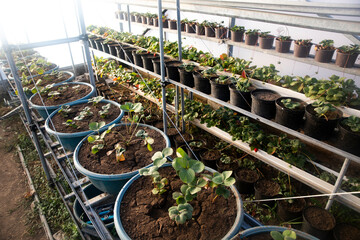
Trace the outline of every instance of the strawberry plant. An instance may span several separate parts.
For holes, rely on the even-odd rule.
[[[246,30],[245,34],[248,35],[258,35],[260,31],[259,29],[249,29],[247,30]]]
[[[281,35],[276,38],[276,39],[280,41],[287,41],[291,40],[291,37],[289,36],[283,36]]]
[[[308,46],[312,44],[312,42],[311,44],[312,39],[300,39],[293,41],[296,42],[294,43],[300,46]]]
[[[336,110],[336,109],[332,104],[319,101],[317,101],[311,104],[313,105],[311,106],[315,107],[314,110],[319,118],[323,117],[327,120],[329,119]]]
[[[349,45],[344,45],[338,48],[338,51],[342,53],[349,54],[359,54],[360,52],[360,46],[356,44],[353,44]]]
[[[360,131],[360,118],[355,116],[351,116],[347,118],[342,121],[342,123],[346,126],[348,126],[351,130],[351,131],[359,133]]]
[[[302,105],[298,102],[292,101],[292,99],[288,98],[286,99],[282,99],[281,102],[284,106],[285,107],[292,110],[299,108]]]
[[[231,31],[238,32],[244,32],[245,30],[244,26],[234,26],[230,28]]]
[[[297,237],[295,232],[291,230],[284,230],[283,233],[281,233],[277,231],[271,231],[270,233],[271,237],[275,240],[296,240]]]
[[[108,127],[108,129],[101,134],[99,132],[100,129],[106,125],[106,123],[104,122],[93,122],[89,124],[89,129],[98,133],[97,135],[92,135],[87,138],[88,142],[93,144],[92,148],[91,149],[92,154],[96,154],[102,149],[103,149],[106,143],[105,143],[104,139],[106,135],[107,134],[111,132],[111,129],[116,125],[114,124]]]
[[[315,46],[315,47],[316,52],[318,49],[325,50],[332,50],[336,48],[333,46],[334,42],[333,40],[325,39],[326,40],[322,40],[319,44]]]

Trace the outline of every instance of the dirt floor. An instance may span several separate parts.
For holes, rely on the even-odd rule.
[[[32,197],[29,191],[29,187],[26,176],[21,165],[19,158],[16,151],[16,142],[19,133],[25,130],[19,117],[15,116],[10,119],[0,121],[0,165],[1,163],[0,172],[0,240],[16,239],[29,240],[39,240],[46,239],[39,219],[31,210],[30,205],[32,201]],[[2,115],[10,110],[3,106],[3,97],[0,97],[0,115]]]

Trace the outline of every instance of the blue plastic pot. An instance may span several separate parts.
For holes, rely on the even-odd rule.
[[[250,228],[237,234],[233,239],[238,239],[239,236],[241,240],[242,239],[245,237],[247,237],[256,236],[257,234],[266,233],[270,234],[271,231],[277,231],[281,233],[285,230],[289,230],[289,228],[276,226],[260,226],[258,227]],[[297,236],[297,238],[300,237],[306,240],[319,240],[319,239],[313,236],[295,229],[290,229],[295,232]]]
[[[68,79],[67,79],[61,82],[57,83],[58,84],[64,83],[66,82],[70,82],[74,80],[75,76],[72,72],[64,71],[60,71],[71,75],[70,76]],[[30,97],[35,93],[29,92],[25,92],[25,95],[28,99],[32,98]]]
[[[59,108],[55,110],[57,111],[52,112],[46,120],[45,125],[45,129],[49,134],[57,136],[57,137],[61,142],[65,149],[66,149],[70,151],[74,151],[76,147],[83,138],[88,135],[94,132],[90,130],[88,131],[79,132],[75,133],[63,133],[52,130],[50,126],[51,122],[50,121],[58,112],[61,108]],[[119,123],[123,117],[124,113],[121,109],[118,117],[111,122],[106,125],[100,130],[105,129],[106,129],[111,125],[115,123]],[[120,104],[116,103],[116,102],[104,99],[100,101],[107,104],[110,103],[114,105],[120,109]],[[89,101],[87,100],[82,100],[80,101],[74,102],[70,104],[66,104],[72,106],[86,103]]]
[[[80,224],[82,226],[87,227],[91,229],[95,229],[93,225],[91,224],[85,223],[89,220],[88,219],[85,213],[78,200],[76,199],[74,202],[73,212],[76,219]],[[103,194],[103,192],[98,189],[92,184],[91,184],[82,189],[85,195],[86,195],[87,199],[90,199],[95,197],[101,194]],[[106,224],[104,225],[110,230],[113,228],[114,224],[114,222],[113,221]],[[95,233],[93,236],[99,237],[98,236],[95,231]],[[88,233],[91,235],[91,232]]]
[[[35,94],[29,99],[31,107],[37,110],[41,117],[45,119],[53,112],[57,109],[61,107],[63,105],[69,105],[69,104],[78,102],[82,100],[88,99],[96,95],[96,91],[94,87],[90,84],[81,82],[69,82],[65,83],[62,83],[56,84],[53,86],[73,84],[74,85],[85,85],[91,87],[91,92],[87,95],[79,99],[72,102],[70,102],[58,105],[48,106],[42,106],[33,104],[32,101],[33,97],[37,94]]]
[[[114,220],[115,226],[117,233],[121,240],[131,240],[131,239],[127,234],[121,222],[120,214],[121,202],[126,193],[126,191],[130,188],[132,183],[139,178],[142,177],[139,173],[129,180],[120,192],[115,202],[114,213]],[[235,236],[240,230],[241,225],[243,221],[244,213],[243,206],[240,195],[235,186],[233,184],[230,188],[232,192],[235,196],[237,207],[237,215],[235,221],[233,225],[229,231],[222,239],[229,239]],[[206,167],[205,166],[205,170],[211,172],[211,173],[216,172],[216,171],[210,168]],[[169,163],[163,165],[163,167],[169,167],[172,165]],[[221,227],[221,225],[218,226]]]
[[[59,67],[57,64],[55,67],[49,70],[44,72],[43,74],[39,74],[33,75],[31,76],[33,77],[36,77],[40,75],[51,73],[53,71],[58,69]],[[11,72],[8,76],[9,81],[10,80],[14,80],[13,74]],[[29,77],[28,75],[27,79],[31,78],[31,77],[30,75]],[[20,78],[22,77],[20,76],[19,76]]]
[[[80,149],[84,141],[88,141],[86,136],[77,146],[74,152],[73,158],[75,167],[79,172],[88,177],[91,182],[99,189],[104,192],[109,193],[113,195],[117,195],[125,184],[127,183],[127,181],[137,174],[138,174],[138,170],[131,172],[119,174],[101,174],[89,171],[82,166],[79,161],[78,156]],[[152,126],[144,124],[139,124],[139,126],[147,127],[154,130],[158,131],[164,138],[166,142],[166,147],[170,147],[170,141],[168,137],[164,133],[158,129]],[[123,123],[115,125],[117,126],[125,125],[129,125],[130,123]],[[150,163],[147,167],[153,166]],[[104,129],[100,133],[106,130]]]

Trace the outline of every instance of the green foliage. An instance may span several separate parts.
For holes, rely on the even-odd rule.
[[[329,39],[325,39],[323,40],[319,43],[319,44],[315,46],[315,50],[321,49],[324,50],[330,50],[334,49],[334,45],[333,47],[334,41]]]
[[[298,102],[292,101],[292,99],[288,98],[286,99],[282,99],[281,102],[286,108],[293,110],[298,108],[302,105]]]
[[[104,122],[91,122],[89,125],[89,129],[93,131],[97,131],[98,134],[96,135],[90,135],[87,139],[89,143],[94,144],[91,149],[92,150],[92,154],[96,154],[97,153],[102,149],[104,148],[105,144],[106,144],[104,139],[106,135],[107,134],[111,132],[111,129],[116,125],[114,124],[108,127],[108,129],[101,134],[99,132],[100,129],[106,125],[106,123]]]
[[[296,44],[300,46],[309,46],[313,43],[311,43],[312,39],[299,39],[294,41],[295,43]]]
[[[269,36],[271,36],[270,33],[270,31],[265,31],[267,32],[261,32],[259,33],[259,37],[265,38]]]
[[[144,144],[146,145],[148,150],[151,151],[153,150],[151,146],[151,144],[155,143],[154,142],[154,139],[148,136],[148,132],[147,134],[146,131],[142,129],[141,129],[134,135],[137,137],[139,137],[144,140]]]
[[[338,48],[338,51],[342,53],[349,54],[359,54],[360,52],[360,46],[356,44],[352,44],[348,45],[344,45]]]
[[[188,203],[183,203],[185,204],[180,204],[177,206],[173,206],[168,209],[170,219],[175,220],[177,224],[184,224],[186,221],[191,219],[192,217],[193,207]]]
[[[235,78],[235,85],[237,90],[241,92],[249,92],[252,85],[249,79],[247,78],[239,77],[241,78]]]
[[[317,101],[311,104],[313,105],[311,106],[315,107],[314,110],[317,114],[318,117],[325,117],[327,120],[331,112],[336,112],[336,109],[332,104],[319,101]]]
[[[248,35],[258,35],[260,31],[259,29],[249,29],[247,30],[246,30],[245,34]]]
[[[102,105],[102,110],[99,111],[99,116],[100,114],[101,118],[106,118],[107,114],[108,114],[109,110],[111,107],[111,103],[109,103],[107,104],[103,106]]]
[[[251,72],[250,77],[256,79],[263,81],[271,80],[274,79],[275,76],[278,71],[278,70],[275,69],[275,65],[271,64],[269,66],[265,66],[260,68],[257,68],[255,69]]]
[[[233,82],[234,80],[234,78],[232,77],[227,76],[223,75],[220,75],[218,78],[214,79],[214,82],[220,84],[227,85]]]
[[[184,63],[178,67],[181,68],[188,72],[190,72],[194,71],[194,70],[196,66],[192,63]]]
[[[71,111],[72,110],[70,105],[62,105],[59,111],[57,112],[60,113],[64,118],[68,117],[68,115]]]
[[[203,171],[205,167],[203,163],[199,161],[191,159],[182,148],[178,148],[177,151],[177,158],[174,159],[172,163],[173,168],[175,169],[179,176],[181,180],[185,183],[191,183],[195,178],[195,174]]]
[[[78,127],[73,120],[69,119],[67,121],[63,123],[65,125],[69,127],[71,127],[77,129]]]
[[[276,39],[280,41],[290,41],[291,39],[291,37],[289,36],[283,36],[281,35],[276,38]]]
[[[96,105],[100,102],[105,98],[103,96],[98,96],[88,99],[88,103],[93,103],[93,107],[94,106]]]
[[[238,32],[244,32],[245,30],[244,26],[234,26],[230,28],[231,31]]]
[[[352,130],[350,131],[356,132],[360,132],[360,118],[355,116],[351,116],[347,118],[342,121],[343,124],[347,126]]]
[[[284,230],[282,234],[279,232],[275,231],[271,231],[270,233],[271,237],[275,240],[296,240],[297,236],[296,238],[296,233],[294,231],[290,230]]]
[[[94,113],[90,111],[90,107],[87,106],[83,108],[79,114],[79,115],[74,118],[74,120],[80,121],[84,119],[84,118],[88,116],[92,116],[93,114]]]

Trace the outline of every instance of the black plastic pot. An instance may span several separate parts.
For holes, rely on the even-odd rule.
[[[337,66],[345,68],[352,68],[355,64],[355,62],[359,54],[358,53],[352,54],[340,53],[342,52],[337,51],[335,63]]]
[[[122,45],[124,46],[116,46],[117,57],[125,60],[125,57],[123,49],[125,48],[129,48],[129,47]]]
[[[212,96],[218,99],[226,102],[229,101],[230,97],[229,84],[221,84],[214,82],[216,81],[210,80],[211,88],[211,96]]]
[[[136,54],[137,50],[133,50],[132,53],[134,61],[134,65],[135,64],[140,67],[143,67],[143,63],[141,55],[142,56],[143,54],[147,54],[145,53],[137,53]]]
[[[207,78],[202,77],[202,74],[199,72],[193,72],[194,83],[195,89],[202,92],[207,94],[211,94],[211,87],[209,79]]]
[[[264,179],[257,181],[254,185],[255,195],[255,199],[258,200],[265,199],[269,199],[277,197],[280,191],[280,185],[276,182],[271,180]],[[267,205],[271,207],[272,207],[275,205],[275,201],[270,201],[272,200],[268,201],[261,202],[261,204]],[[265,186],[263,185],[267,186],[265,189],[260,187],[261,186]],[[272,191],[270,192],[269,190],[271,187]]]
[[[339,148],[344,150],[355,155],[360,156],[360,149],[359,145],[360,141],[360,132],[355,132],[351,131],[351,129],[344,124],[343,125],[343,121],[346,118],[342,119],[338,122],[338,130],[339,128],[337,139],[337,145]]]
[[[132,52],[138,50],[138,49],[130,47],[125,47],[127,48],[123,48],[125,60],[131,63],[134,63],[134,60]]]
[[[147,24],[148,22],[147,21],[147,17],[145,16],[141,16],[141,19],[143,24]]]
[[[205,36],[208,37],[215,37],[215,30],[211,27],[205,26]]]
[[[100,51],[103,51],[103,49],[102,45],[103,39],[96,39],[95,41],[96,45],[96,49]]]
[[[275,50],[280,53],[288,53],[290,50],[291,45],[292,41],[292,39],[290,40],[285,41],[281,41],[277,39],[276,38],[275,45]]]
[[[201,25],[196,25],[196,35],[205,35],[205,27]]]
[[[207,151],[200,154],[201,160],[205,165],[206,166],[216,170],[217,168],[217,164],[216,166],[217,161],[221,158],[221,152],[217,150],[209,150],[211,151]],[[210,156],[208,155],[211,154]]]
[[[202,140],[193,140],[189,142],[189,143],[190,148],[187,148],[187,154],[188,154],[190,158],[195,159],[201,160],[200,156],[202,152],[206,151],[206,148],[203,148],[206,146],[206,142]],[[197,148],[199,147],[194,147],[190,145],[191,142],[201,142],[203,143],[203,147]],[[191,147],[191,151],[190,149]]]
[[[177,21],[175,20],[168,20],[169,29],[176,30],[177,28]]]
[[[109,49],[108,44],[102,42],[101,44],[103,49],[103,53],[104,52],[108,54],[109,54]]]
[[[251,96],[251,92],[241,92],[238,90],[237,90],[235,85],[234,84],[230,84],[229,86],[230,94],[230,103],[235,106],[239,107],[246,110],[250,110],[251,108],[251,101],[252,103]]]
[[[290,221],[301,217],[303,209],[306,207],[306,202],[304,199],[298,198],[300,199],[295,199],[294,198],[293,203],[289,203],[285,200],[281,201],[278,202],[277,213],[278,217],[284,221]],[[294,207],[296,204],[296,207],[291,208],[292,204]]]
[[[336,223],[335,219],[331,213],[330,213],[326,210],[319,207],[314,206],[310,206],[310,207],[305,208],[303,212],[303,223],[301,229],[301,231],[308,233],[320,239],[321,240],[327,240],[329,234],[331,230],[335,227]],[[326,224],[326,229],[321,229],[313,223],[313,218],[319,218],[322,220],[315,220],[323,225]]]
[[[180,68],[178,68],[179,73],[180,77],[180,83],[181,83],[189,87],[194,87],[194,80],[192,72],[185,71],[184,69]]]
[[[161,21],[163,22],[163,28],[169,28],[168,21],[166,20]]]
[[[305,112],[305,103],[301,100],[296,98],[286,97],[280,97],[275,101],[276,107],[276,111],[275,122],[292,129],[296,130],[301,127],[302,123],[303,123],[303,119]],[[299,108],[295,109],[291,109],[284,107],[284,105],[280,101],[284,99],[290,99],[294,102],[297,102],[301,104]]]
[[[306,106],[305,111],[305,118],[304,133],[307,135],[320,140],[324,140],[329,138],[332,134],[334,129],[337,125],[337,123],[342,116],[342,112],[339,110],[337,110],[337,117],[334,119],[328,119],[328,120],[322,117],[320,118],[317,116],[313,106],[309,104],[309,105]]]
[[[186,23],[185,27],[186,25],[186,32],[189,33],[195,33],[196,32],[195,25],[196,24],[192,24]]]
[[[315,53],[315,61],[324,63],[328,63],[331,62],[333,54],[334,54],[335,49],[331,50],[329,50],[317,49]]]
[[[90,38],[89,37],[89,41],[90,47],[96,49],[96,44],[94,39]]]
[[[150,17],[147,17],[147,24],[150,25],[154,25],[154,19]]]
[[[154,70],[155,73],[161,75],[160,61],[160,57],[155,57],[157,58],[152,58],[152,59]],[[164,56],[164,60],[165,62],[169,60],[169,58]],[[165,73],[165,77],[167,76],[166,74],[166,70]]]
[[[183,63],[179,61],[168,61],[170,62],[165,62],[166,71],[168,78],[175,81],[180,82],[180,77],[178,67]]]
[[[187,133],[183,133],[181,137],[181,135],[177,135],[174,137],[175,147],[176,149],[179,148],[179,147],[184,145],[184,138],[186,142],[189,142],[193,140],[193,136],[191,134]],[[185,151],[187,150],[185,149],[184,149]]]
[[[308,45],[309,46],[299,45],[295,43],[294,46],[294,56],[297,57],[301,58],[305,58],[309,56],[309,53],[311,49],[312,44]]]
[[[231,40],[234,42],[242,42],[243,40],[244,32],[242,31],[230,31],[231,33]]]
[[[245,44],[248,45],[256,45],[258,40],[258,34],[245,34]]]
[[[280,95],[274,91],[266,89],[257,89],[251,92],[252,101],[251,108],[251,112],[268,119],[273,119],[275,116],[276,110],[275,103],[276,99],[280,97]]]
[[[221,28],[216,28],[215,30],[215,34],[216,38],[221,39],[226,39],[227,37],[227,31],[228,29],[224,27],[219,27]]]
[[[109,45],[109,53],[114,56],[116,57],[117,55],[116,46],[118,46],[118,44],[114,43],[116,44],[113,44]]]
[[[135,22],[136,20],[136,16],[134,15],[130,15],[130,20],[131,22]]]
[[[153,66],[152,59],[158,57],[157,55],[153,56],[155,55],[151,53],[147,54],[145,54],[141,55],[141,56],[143,63],[143,67],[148,70],[154,72],[154,68]]]
[[[259,36],[259,45],[261,49],[271,49],[273,46],[274,39],[275,37],[271,35],[270,35],[266,37],[263,37]]]
[[[136,16],[136,22],[138,23],[142,23],[142,21],[141,16]]]
[[[257,172],[258,171],[247,169],[239,169],[239,170],[235,172],[236,185],[239,192],[239,193],[244,194],[250,194],[254,193],[254,186],[255,182],[257,182],[260,176],[259,175]]]
[[[341,223],[343,224],[337,224],[336,226],[333,230],[333,236],[334,240],[349,240],[347,239],[353,240],[357,239],[356,240],[360,239],[360,230],[359,228],[349,224],[347,224]]]

